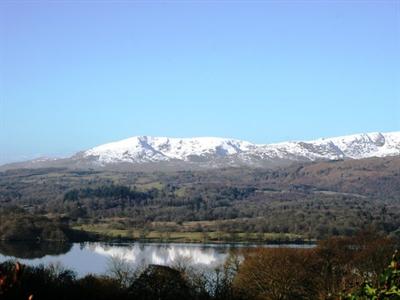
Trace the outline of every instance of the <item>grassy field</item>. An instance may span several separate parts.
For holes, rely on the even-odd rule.
[[[80,230],[97,234],[105,238],[118,239],[117,238],[158,242],[160,241],[167,242],[203,243],[221,243],[225,242],[244,243],[268,243],[303,242],[311,242],[300,235],[285,233],[252,233],[238,232],[232,233],[217,231],[208,232],[202,231],[170,231],[150,230],[135,228],[118,229],[112,228],[107,224],[101,223],[99,224],[88,224],[75,226],[74,229]]]

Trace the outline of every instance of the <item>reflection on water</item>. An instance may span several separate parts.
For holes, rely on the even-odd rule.
[[[17,259],[23,263],[34,265],[43,264],[58,263],[77,272],[79,277],[90,273],[95,274],[103,274],[106,272],[112,257],[116,257],[125,261],[135,267],[142,267],[143,265],[154,264],[173,266],[183,261],[187,264],[197,268],[214,268],[224,263],[228,255],[230,249],[239,247],[225,244],[221,245],[183,244],[156,244],[136,243],[122,244],[90,243],[82,243],[68,244],[63,248],[58,244],[57,248],[50,249],[50,248],[40,248],[42,252],[30,248],[32,245],[20,243],[14,243],[12,247],[9,242],[7,247],[0,243],[0,261],[11,259]],[[290,246],[299,247],[299,245],[285,245]]]
[[[227,252],[227,248],[203,247],[200,245],[164,244],[149,244],[145,245],[141,244],[135,244],[127,246],[116,246],[100,244],[90,244],[86,246],[94,252],[106,256],[117,257],[134,264],[149,264],[172,265],[176,262],[184,260],[193,265],[207,265],[212,266],[218,264],[225,259]]]

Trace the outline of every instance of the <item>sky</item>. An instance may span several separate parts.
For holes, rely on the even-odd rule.
[[[236,138],[258,143],[267,143],[291,140],[306,140],[364,132],[387,132],[400,130],[400,1],[109,1],[4,1],[0,2],[0,164],[42,156],[63,156],[101,144],[137,135],[181,137],[212,136]]]

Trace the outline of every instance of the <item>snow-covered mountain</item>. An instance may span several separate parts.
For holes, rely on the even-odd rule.
[[[237,140],[211,137],[189,138],[177,138],[157,137],[139,136],[112,143],[101,145],[83,152],[83,157],[96,157],[100,163],[131,162],[138,163],[164,161],[194,161],[224,158],[237,155],[243,153],[250,153],[255,150],[258,146],[248,142]]]
[[[250,166],[269,166],[292,162],[346,159],[359,159],[373,157],[380,157],[400,155],[400,132],[392,132],[388,133],[376,133],[358,134],[339,137],[318,139],[313,141],[294,141],[271,144],[255,144],[242,140],[210,137],[188,138],[177,138],[137,136],[111,143],[101,145],[76,154],[70,158],[64,159],[44,161],[43,160],[26,162],[24,167],[63,166],[82,168],[91,167],[89,168],[116,166],[120,167],[157,166],[178,166],[178,168],[205,167]],[[12,164],[11,167],[15,168],[17,164]]]
[[[264,161],[283,160],[288,161],[312,161],[317,160],[354,159],[400,155],[400,132],[393,132],[389,133],[377,133],[359,134],[340,137],[320,139],[312,141],[285,142],[274,144],[255,144],[245,141],[230,139],[210,137],[190,138],[175,138],[138,136],[115,142],[98,146],[81,153],[78,157],[89,158],[101,165],[116,163],[172,162],[176,161],[209,164],[215,163],[242,164],[258,164]]]

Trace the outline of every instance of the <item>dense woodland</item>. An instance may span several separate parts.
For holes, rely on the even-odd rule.
[[[0,298],[5,300],[50,299],[97,299],[174,300],[178,299],[209,300],[281,300],[304,299],[332,299],[355,300],[382,299],[395,300],[400,298],[400,258],[397,253],[390,261],[396,245],[394,241],[371,232],[364,232],[350,238],[331,238],[320,242],[314,249],[268,248],[256,248],[232,252],[224,265],[208,272],[200,271],[182,263],[169,267],[154,265],[145,266],[141,271],[135,271],[123,262],[116,260],[111,264],[108,273],[103,276],[88,275],[79,279],[74,272],[55,265],[34,267],[22,266],[13,262],[0,263]]]
[[[299,234],[305,238],[323,238],[336,235],[351,235],[360,229],[372,228],[393,236],[400,236],[400,157],[297,164],[279,169],[253,169],[235,168],[200,171],[154,172],[117,172],[107,171],[56,169],[12,170],[0,173],[0,204],[2,208],[18,207],[28,212],[67,222],[71,225],[82,224],[105,224],[112,229],[135,228],[149,228],[153,230],[246,233],[259,233],[266,232]]]
[[[28,241],[37,243],[40,242],[55,242],[81,241],[94,238],[87,233],[71,229],[68,218],[59,217],[57,218],[49,218],[45,216],[36,215],[29,213],[18,207],[11,207],[9,208],[0,208],[0,241]]]

